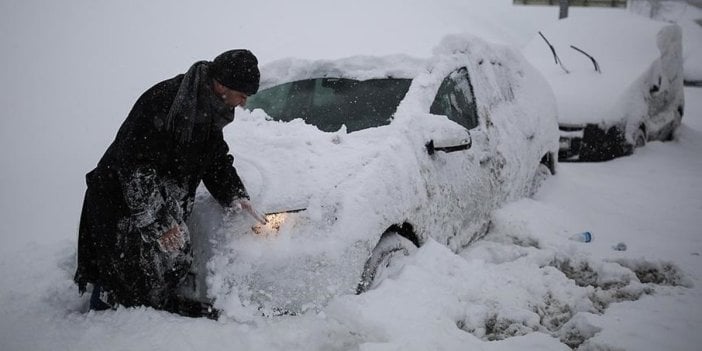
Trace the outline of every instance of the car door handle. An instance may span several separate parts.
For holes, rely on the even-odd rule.
[[[429,155],[433,155],[435,152],[440,151],[448,153],[453,152],[467,150],[471,148],[472,144],[470,139],[465,140],[460,144],[445,146],[436,146],[433,139],[426,143],[425,146],[427,151]]]

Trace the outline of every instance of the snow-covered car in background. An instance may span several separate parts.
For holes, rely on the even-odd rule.
[[[556,168],[558,141],[555,100],[545,79],[516,51],[467,36],[446,36],[430,59],[416,59],[404,55],[316,61],[285,59],[262,66],[261,90],[247,101],[248,110],[241,110],[225,136],[235,153],[235,164],[249,191],[253,203],[268,214],[268,225],[256,225],[245,214],[227,216],[203,189],[199,195],[190,226],[195,242],[196,270],[207,271],[206,291],[202,280],[195,284],[199,294],[215,300],[215,307],[231,312],[250,305],[269,313],[299,312],[319,307],[334,296],[364,292],[382,280],[396,261],[429,240],[435,240],[458,252],[487,232],[492,211],[505,203],[533,193],[543,179]]]
[[[543,37],[537,36],[523,49],[527,59],[543,73],[551,85],[558,101],[560,136],[559,159],[564,160],[601,161],[633,153],[634,148],[642,146],[649,140],[672,140],[675,129],[680,125],[684,110],[682,43],[681,32],[679,25],[655,21],[624,12],[611,12],[589,13],[560,20],[541,32]]]

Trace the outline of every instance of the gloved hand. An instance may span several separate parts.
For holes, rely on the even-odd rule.
[[[248,199],[242,198],[234,201],[231,206],[232,210],[236,213],[242,212],[242,210],[246,212],[259,222],[262,224],[266,224],[267,222],[266,218],[257,211],[253,206]]]
[[[168,252],[172,252],[180,249],[185,246],[185,241],[183,233],[181,230],[180,226],[176,225],[163,234],[158,240],[159,245],[162,250]]]

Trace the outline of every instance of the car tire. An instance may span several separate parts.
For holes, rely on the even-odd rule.
[[[645,146],[646,142],[647,142],[645,133],[643,129],[642,128],[638,128],[634,134],[633,136],[634,144],[634,148],[639,148]]]
[[[542,185],[552,174],[551,170],[546,164],[540,163],[539,164],[533,178],[531,186],[528,192],[528,197],[533,197],[538,191]]]
[[[413,254],[417,249],[413,242],[394,231],[384,233],[364,265],[364,269],[356,293],[361,294],[378,286],[385,278],[394,276],[400,271],[406,262],[405,258]]]

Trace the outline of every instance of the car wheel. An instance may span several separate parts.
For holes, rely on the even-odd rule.
[[[676,111],[676,117],[669,131],[662,140],[665,141],[670,141],[674,140],[675,136],[675,132],[680,125],[681,125],[681,121],[683,114],[683,107],[679,105]]]
[[[533,178],[531,186],[529,190],[528,196],[531,197],[538,191],[547,178],[552,175],[550,168],[546,165],[540,162],[539,164]]]
[[[381,238],[366,262],[364,268],[356,293],[360,294],[374,288],[387,277],[391,277],[397,274],[403,267],[407,257],[416,252],[417,248],[410,240],[400,235],[399,233],[390,231],[383,234]]]
[[[637,148],[645,146],[646,142],[646,137],[645,133],[642,128],[638,128],[633,137],[634,143],[634,147]]]

